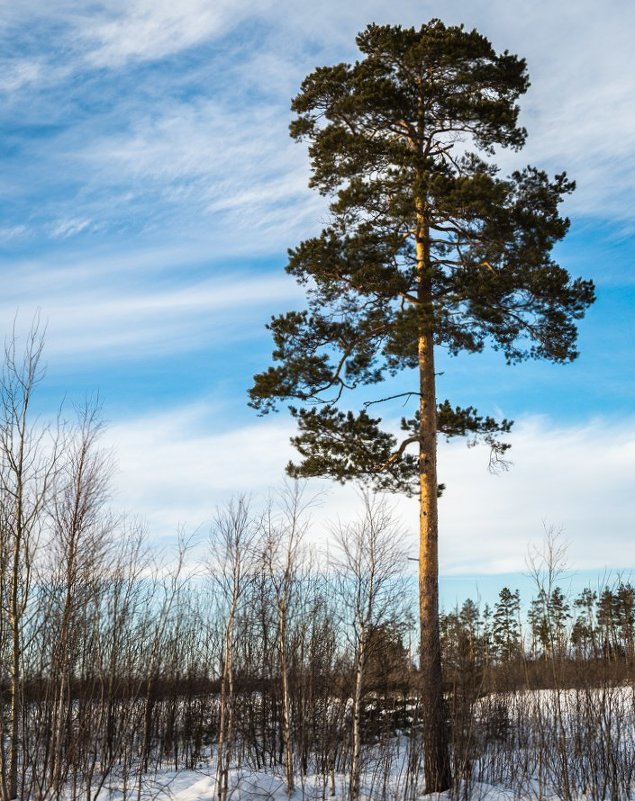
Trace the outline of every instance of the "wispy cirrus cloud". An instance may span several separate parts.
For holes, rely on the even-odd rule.
[[[187,103],[163,103],[130,120],[126,130],[107,136],[83,137],[76,149],[68,150],[67,159],[86,175],[85,201],[87,211],[107,226],[127,223],[132,212],[143,205],[146,226],[158,226],[168,236],[180,227],[213,233],[216,246],[225,239],[227,248],[231,240],[237,253],[242,252],[250,237],[261,253],[282,250],[325,218],[325,201],[307,191],[308,169],[305,150],[289,139],[284,122],[278,109],[262,103],[254,103],[248,108],[235,108],[225,101],[206,99]]]
[[[100,277],[92,271],[89,263],[85,271],[79,269],[53,272],[44,286],[26,272],[16,280],[10,292],[4,295],[0,305],[0,323],[4,330],[9,330],[17,307],[24,328],[38,311],[47,323],[47,356],[56,361],[73,361],[76,366],[84,361],[106,364],[113,360],[121,362],[178,353],[185,354],[222,342],[225,348],[230,341],[240,341],[261,331],[270,309],[297,298],[299,293],[294,283],[281,274],[253,277],[233,271],[206,278],[194,275],[177,283],[174,279],[158,279],[159,271],[152,270],[162,287],[151,290],[134,274],[106,272]]]
[[[131,61],[154,60],[174,54],[221,35],[231,26],[236,25],[245,17],[268,5],[262,2],[247,2],[243,0],[216,0],[212,4],[206,0],[182,0],[178,4],[168,0],[127,0],[123,2],[115,0],[107,5],[96,19],[90,14],[77,19],[77,29],[82,39],[89,44],[88,62],[99,67],[119,68]]]
[[[283,174],[293,192],[307,189],[295,172],[301,172],[305,157],[287,136],[286,127],[277,110],[263,103],[254,103],[249,109],[210,98],[180,102],[170,102],[156,106],[131,120],[127,130],[90,142],[77,154],[78,160],[102,170],[103,181],[116,182],[124,178],[149,180],[168,187],[179,180],[202,179],[213,181],[218,175],[227,180],[232,176],[234,185],[241,187],[250,176],[251,185],[261,187],[262,194],[267,194],[267,180]],[[213,182],[208,191],[214,193]]]
[[[77,216],[95,219],[97,231],[183,229],[214,229],[214,214],[226,231],[224,214],[236,209],[228,224],[245,219],[264,222],[265,240],[282,249],[296,236],[284,238],[282,226],[294,214],[301,227],[324,216],[323,208],[307,190],[306,152],[287,138],[288,103],[307,71],[319,64],[355,57],[354,34],[371,21],[418,25],[439,12],[432,2],[345,4],[327,0],[317,17],[310,8],[286,0],[278,4],[192,0],[182,3],[113,0],[95,7],[56,0],[44,10],[33,3],[11,13],[14,25],[26,25],[29,18],[54,20],[65,61],[50,51],[36,51],[28,58],[16,55],[4,72],[10,93],[24,92],[24,107],[59,109],[61,131],[29,145],[28,154],[40,180],[54,190],[67,183],[69,196],[80,204],[80,216],[68,208],[50,207],[45,192],[39,195],[38,219],[29,221],[34,231],[58,236],[57,221]],[[500,46],[527,56],[533,85],[523,102],[523,118],[531,132],[528,147],[521,155],[502,154],[504,169],[522,166],[528,159],[553,171],[567,169],[578,181],[579,189],[567,203],[570,212],[629,220],[635,191],[635,82],[629,34],[635,22],[632,5],[617,0],[601,15],[594,0],[583,0],[573,9],[540,2],[520,8],[498,0],[484,7],[451,0],[444,6],[445,21],[479,27]],[[187,51],[187,58],[164,69],[165,60]],[[51,75],[57,75],[57,91],[50,92]],[[187,216],[179,213],[187,202]]]
[[[5,60],[3,64],[0,60],[0,92],[10,94],[14,93],[33,84],[37,84],[42,80],[45,70],[44,66],[41,60],[33,59],[18,59],[11,61]]]
[[[24,0],[20,4],[5,2],[1,3],[2,18],[0,29],[9,32],[24,25],[54,25],[68,62],[73,62],[75,71],[83,64],[94,68],[122,69],[131,63],[158,60],[214,39],[241,22],[244,18],[265,10],[269,4],[266,0],[247,1],[243,0],[216,0],[212,3],[201,0],[182,0],[178,4],[165,0],[107,0],[101,3],[77,3],[70,0],[50,0],[46,5],[36,0]]]
[[[13,240],[17,240],[23,237],[28,232],[27,226],[23,225],[13,225],[15,226],[0,227],[0,242],[10,242]]]
[[[63,239],[77,235],[88,228],[91,224],[91,219],[73,218],[60,220],[53,224],[51,231],[51,234],[54,239]]]

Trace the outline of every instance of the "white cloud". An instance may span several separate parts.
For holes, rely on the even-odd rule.
[[[219,249],[236,254],[280,252],[318,227],[325,215],[325,201],[307,189],[309,173],[305,149],[289,139],[287,124],[279,108],[261,102],[245,107],[214,99],[159,104],[131,121],[129,131],[107,137],[86,137],[69,159],[87,174],[87,181],[100,197],[90,209],[91,216],[112,222],[128,216],[126,209],[135,209],[134,217],[141,213],[148,225],[160,226],[162,237],[182,226],[205,235],[213,243],[214,253]]]
[[[119,467],[117,478],[117,500],[131,513],[143,515],[153,536],[170,537],[181,525],[193,530],[208,527],[215,507],[242,493],[262,498],[270,488],[279,484],[284,463],[291,455],[288,423],[279,421],[261,426],[256,418],[253,425],[234,430],[224,431],[220,417],[213,419],[214,410],[197,406],[121,422],[110,427],[107,438],[113,445]]]
[[[559,530],[569,544],[568,561],[574,570],[635,567],[632,548],[632,522],[635,518],[635,497],[631,487],[635,466],[635,419],[619,425],[600,420],[585,426],[556,426],[535,417],[519,424],[512,437],[514,466],[502,476],[491,476],[487,470],[487,453],[481,448],[468,449],[461,443],[440,446],[440,477],[448,486],[440,504],[440,572],[448,574],[502,573],[525,570],[528,544],[542,542],[545,524]],[[286,462],[295,455],[288,441],[294,427],[288,418],[255,419],[253,424],[227,431],[223,426],[223,409],[198,406],[167,411],[163,414],[123,421],[113,426],[108,435],[116,451],[119,464],[117,499],[130,511],[144,515],[154,536],[169,537],[181,524],[190,530],[208,526],[214,507],[243,492],[261,501],[270,489],[280,485]],[[321,506],[313,512],[317,533],[324,538],[330,520],[351,518],[360,506],[353,487],[340,487],[328,481],[313,480],[308,491],[327,491]],[[396,497],[395,502],[410,538],[408,546],[416,557],[417,506],[415,501]]]
[[[305,154],[287,136],[286,125],[277,108],[259,103],[246,108],[210,99],[201,102],[173,103],[155,107],[134,121],[129,132],[92,141],[77,154],[79,161],[98,169],[104,182],[118,183],[124,180],[147,180],[176,192],[186,182],[204,179],[204,189],[200,189],[217,208],[241,204],[234,199],[249,190],[251,197],[270,198],[275,201],[306,192],[306,176],[303,172]]]
[[[13,240],[22,238],[29,231],[25,225],[14,225],[0,228],[0,241],[7,242]]]
[[[283,249],[318,226],[325,207],[307,188],[308,162],[304,148],[291,143],[287,135],[288,104],[305,74],[319,64],[355,57],[354,34],[371,21],[418,25],[440,12],[434,2],[344,3],[325,0],[319,11],[294,1],[198,0],[110,0],[97,6],[53,0],[45,7],[31,1],[9,10],[13,26],[27,26],[31,20],[57,22],[58,49],[15,58],[2,73],[7,88],[39,87],[41,94],[57,81],[60,94],[34,98],[33,108],[63,98],[60,128],[72,117],[77,100],[82,123],[29,148],[35,150],[37,178],[53,188],[67,176],[81,176],[81,189],[73,185],[73,196],[48,202],[46,190],[38,200],[39,216],[52,218],[42,229],[53,236],[60,219],[91,218],[98,231],[118,231],[125,226],[173,233],[187,225],[189,231],[204,232],[243,253],[247,232],[257,227],[259,248]],[[447,22],[476,26],[493,39],[495,45],[527,57],[533,85],[521,105],[530,136],[526,151],[501,157],[505,170],[532,161],[553,171],[567,169],[580,185],[566,211],[629,220],[635,214],[635,80],[630,33],[635,23],[635,5],[616,1],[600,8],[596,0],[581,0],[577,5],[494,1],[467,5],[461,0],[447,0],[441,14]],[[131,72],[129,89],[123,88],[134,62],[161,59],[229,33],[220,50],[209,49],[209,59],[175,61],[168,72],[148,70],[140,75]],[[104,82],[105,100],[86,118],[82,108],[93,106],[102,86],[96,67],[110,66],[121,83]],[[231,239],[227,232],[233,225],[238,234]],[[82,97],[83,81],[90,96]]]
[[[88,60],[96,66],[119,67],[132,60],[153,60],[176,53],[219,35],[231,24],[235,23],[248,12],[251,4],[237,0],[182,0],[178,3],[168,0],[128,0],[121,2],[114,1],[108,4],[106,13],[100,18],[85,17],[82,21],[81,34],[91,45]]]
[[[635,561],[632,549],[632,522],[635,517],[635,497],[632,492],[632,476],[635,471],[635,419],[614,423],[597,420],[582,426],[555,426],[543,419],[529,419],[520,423],[511,435],[513,468],[499,476],[489,476],[484,469],[485,457],[478,449],[465,451],[457,443],[441,448],[441,478],[449,485],[441,504],[444,562],[449,572],[522,570],[528,542],[541,542],[545,525],[561,531],[569,546],[571,564],[578,569],[630,567]]]
[[[52,227],[51,236],[55,239],[63,239],[77,235],[86,229],[91,225],[91,219],[74,218],[58,220]]]
[[[0,63],[0,92],[11,93],[15,92],[26,86],[39,82],[43,75],[43,65],[39,60],[19,59],[12,62],[4,60]]]
[[[47,322],[47,355],[52,359],[71,359],[76,362],[86,359],[119,360],[138,359],[149,354],[187,353],[214,342],[223,343],[253,335],[254,329],[260,331],[269,311],[283,299],[285,303],[301,294],[296,285],[280,271],[274,277],[263,275],[256,277],[226,272],[202,279],[183,276],[177,285],[172,281],[162,289],[149,289],[143,281],[137,283],[132,276],[119,275],[115,282],[116,272],[91,272],[90,263],[85,270],[54,271],[42,285],[37,278],[38,272],[16,277],[11,291],[5,294],[0,304],[0,320],[8,331],[17,307],[21,309],[21,318],[26,326],[37,308]]]

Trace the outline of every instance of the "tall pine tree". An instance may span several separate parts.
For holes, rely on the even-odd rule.
[[[419,29],[371,25],[357,37],[360,61],[315,69],[305,80],[292,106],[291,136],[308,142],[312,168],[311,186],[331,197],[331,221],[320,234],[291,249],[287,270],[307,289],[307,309],[274,317],[269,325],[275,342],[274,365],[256,377],[250,393],[252,405],[264,413],[287,400],[300,430],[293,440],[302,460],[288,467],[292,476],[329,476],[341,481],[365,479],[380,489],[418,494],[420,501],[420,594],[422,705],[425,710],[425,766],[427,791],[445,790],[451,783],[441,677],[438,618],[437,473],[437,435],[483,438],[498,455],[509,447],[498,438],[511,424],[480,415],[473,407],[461,408],[436,398],[434,353],[440,346],[451,354],[480,351],[488,344],[502,351],[508,363],[536,357],[564,363],[575,358],[576,324],[594,298],[592,282],[572,279],[550,256],[553,245],[565,235],[569,223],[558,214],[558,204],[574,187],[564,173],[552,178],[530,166],[503,179],[491,160],[496,147],[522,148],[526,133],[518,124],[518,99],[529,87],[524,60],[506,52],[498,55],[483,35],[433,20]],[[413,380],[404,395],[414,408],[402,422],[403,437],[382,429],[366,406],[356,413],[340,406],[346,392],[361,385],[373,385],[404,370]]]

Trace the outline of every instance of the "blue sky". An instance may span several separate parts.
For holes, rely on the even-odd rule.
[[[545,524],[563,532],[573,570],[627,569],[635,565],[633,542],[635,451],[635,343],[632,333],[635,305],[635,68],[632,43],[635,7],[625,0],[564,2],[510,0],[426,2],[323,2],[313,8],[291,0],[106,0],[96,3],[66,0],[0,2],[0,167],[1,329],[8,334],[18,310],[18,330],[25,330],[37,309],[47,324],[47,376],[37,406],[46,415],[65,397],[71,402],[99,393],[109,428],[106,438],[116,455],[115,502],[144,518],[153,537],[170,538],[179,526],[204,529],[215,505],[244,490],[260,496],[281,480],[292,426],[284,414],[263,421],[247,408],[245,394],[253,373],[267,365],[271,347],[263,325],[271,314],[301,305],[302,293],[283,271],[286,249],[318,231],[326,218],[325,202],[307,188],[308,166],[305,149],[288,138],[289,104],[303,77],[317,65],[355,58],[354,35],[369,22],[418,25],[434,16],[481,30],[495,45],[527,57],[532,86],[523,101],[523,122],[530,132],[527,147],[519,154],[503,153],[500,162],[505,171],[531,162],[554,172],[566,169],[579,185],[565,208],[573,227],[556,254],[573,274],[595,279],[599,299],[580,326],[580,360],[567,367],[536,363],[507,368],[495,353],[444,362],[439,394],[516,420],[510,473],[495,478],[486,473],[487,453],[454,445],[440,448],[441,473],[449,488],[442,502],[442,572],[455,576],[522,571],[528,544],[541,539]],[[317,517],[347,516],[357,504],[351,490],[331,491]],[[405,527],[414,534],[416,518],[412,502],[398,501]]]

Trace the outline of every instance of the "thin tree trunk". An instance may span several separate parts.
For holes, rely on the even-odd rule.
[[[51,755],[50,778],[51,787],[57,792],[61,791],[64,773],[63,734],[64,728],[68,723],[70,713],[71,695],[70,687],[71,679],[71,656],[70,651],[71,621],[75,599],[73,594],[76,588],[75,574],[76,540],[72,535],[68,555],[68,564],[65,577],[66,587],[65,599],[58,642],[55,648],[55,665],[59,682],[54,699],[53,717],[51,739]],[[75,529],[70,533],[75,534]]]
[[[286,602],[279,603],[278,635],[279,640],[282,701],[282,735],[285,758],[285,773],[287,785],[287,793],[290,797],[294,791],[293,759],[291,735],[291,718],[290,697],[288,676],[287,635]]]
[[[15,535],[10,596],[10,608],[9,612],[12,644],[10,692],[10,719],[9,742],[10,751],[9,764],[8,787],[9,800],[17,798],[18,792],[18,775],[19,729],[22,711],[21,647],[22,639],[21,627],[23,607],[19,595],[20,575],[20,561],[22,554],[22,537],[19,528]],[[21,496],[22,486],[20,481],[18,488],[18,500],[16,516],[17,526],[20,527],[22,516]]]
[[[350,791],[350,801],[356,801],[360,796],[361,765],[361,713],[364,672],[366,661],[366,645],[367,631],[362,631],[359,636],[355,675],[355,682],[352,713],[352,745]]]
[[[3,801],[7,801],[8,797],[8,768],[9,756],[7,752],[7,744],[4,737],[0,737],[0,797]],[[0,530],[0,545],[3,549],[0,555],[1,562],[0,563],[0,611],[5,602],[6,571],[4,545],[1,540],[5,535],[5,530]],[[4,653],[9,636],[4,616],[0,613],[0,647]],[[4,708],[7,700],[5,690],[1,685],[0,687],[0,713]],[[4,726],[4,714],[0,714],[0,722],[0,726]]]
[[[221,677],[219,731],[217,750],[217,795],[218,801],[226,801],[228,790],[228,780],[229,764],[231,756],[231,742],[233,735],[233,709],[234,697],[233,674],[233,649],[234,621],[236,598],[234,593],[232,600],[229,615],[224,634],[223,657],[223,667]]]

